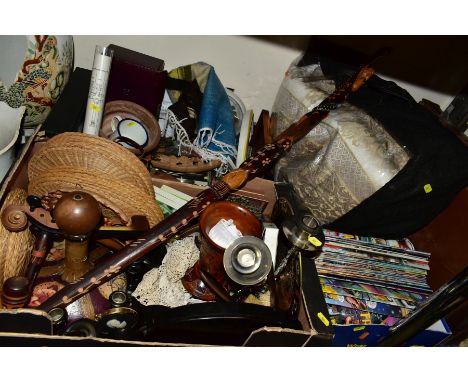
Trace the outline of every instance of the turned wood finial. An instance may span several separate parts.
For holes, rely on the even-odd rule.
[[[2,296],[2,304],[5,308],[10,309],[19,308],[23,307],[27,304],[29,297],[30,286],[30,282],[27,277],[19,276],[14,276],[16,277],[11,277],[6,280],[3,285]]]
[[[1,222],[6,229],[12,232],[19,232],[24,230],[28,225],[28,218],[26,214],[22,211],[17,208],[17,206],[11,205],[6,207],[2,214],[1,218]]]
[[[85,235],[91,232],[99,223],[101,219],[101,209],[99,204],[95,198],[89,194],[84,192],[75,191],[66,194],[58,201],[53,211],[53,216],[58,227],[64,232],[69,235]]]
[[[73,236],[75,235],[86,236],[95,229],[101,220],[101,207],[95,198],[89,194],[84,192],[75,191],[64,194],[55,205],[52,213],[57,225],[65,234]],[[93,267],[88,258],[88,240],[76,240],[72,238],[67,238],[65,244],[65,266],[61,277],[64,282],[74,282]]]

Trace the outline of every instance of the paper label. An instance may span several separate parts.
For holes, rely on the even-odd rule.
[[[327,318],[326,318],[322,312],[319,312],[317,315],[319,319],[323,322],[324,325],[328,327],[330,323],[329,322]]]
[[[313,236],[309,236],[308,240],[310,240],[308,241],[314,245],[314,246],[318,247],[322,245],[322,242],[320,240]]]
[[[99,105],[95,104],[96,103],[91,102],[90,105],[89,105],[92,110],[96,112],[100,112],[101,108],[100,109]]]
[[[361,331],[365,329],[365,326],[360,326],[353,328],[353,331],[358,332],[356,331]]]

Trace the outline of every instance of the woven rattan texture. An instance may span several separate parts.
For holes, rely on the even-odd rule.
[[[29,180],[33,179],[57,166],[70,166],[99,171],[110,178],[122,180],[132,184],[147,191],[148,194],[154,197],[154,190],[149,172],[141,161],[132,153],[118,144],[107,139],[94,136],[82,133],[71,133],[66,133],[60,134],[52,138],[37,152],[29,163],[28,170]]]
[[[68,192],[77,190],[87,192],[94,196],[99,202],[117,212],[124,221],[129,222],[132,215],[145,215],[152,227],[164,218],[159,206],[156,202],[153,186],[149,172],[140,160],[133,154],[118,144],[106,139],[82,133],[63,133],[48,140],[31,159],[28,166],[29,185],[28,190],[29,194],[41,196],[58,190]]]
[[[56,166],[48,172],[43,173],[39,176],[30,180],[28,188],[29,193],[35,195],[44,195],[52,191],[59,190],[66,192],[78,190],[86,192],[94,196],[99,202],[115,211],[127,223],[132,215],[145,215],[148,219],[151,227],[163,219],[163,215],[153,196],[150,195],[143,190],[130,183],[111,177],[105,176],[99,171],[68,166]]]
[[[14,276],[22,275],[29,261],[34,242],[34,237],[28,228],[20,232],[10,232],[0,223],[0,290],[6,278],[7,279]],[[25,203],[27,195],[25,190],[19,188],[11,191],[6,197],[0,213],[7,207],[11,205],[21,205]]]

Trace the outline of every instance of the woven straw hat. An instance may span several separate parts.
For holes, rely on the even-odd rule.
[[[19,232],[10,232],[0,223],[0,289],[1,289],[5,280],[11,277],[21,275],[23,274],[29,261],[34,242],[34,238],[29,229]],[[21,205],[25,203],[27,195],[26,191],[18,188],[13,190],[6,196],[4,204],[0,211],[1,214],[5,208],[11,205]]]
[[[145,215],[152,227],[164,218],[159,206],[156,202],[153,185],[148,171],[140,160],[132,153],[118,144],[107,139],[82,133],[64,133],[51,138],[31,159],[28,166],[29,183],[28,190],[29,194],[40,196],[58,190],[66,192],[78,190],[87,192],[94,196],[99,202],[117,212],[124,221],[128,222],[132,215]]]

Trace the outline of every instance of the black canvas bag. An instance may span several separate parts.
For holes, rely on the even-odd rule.
[[[388,132],[410,153],[411,158],[402,170],[391,180],[371,196],[354,208],[330,224],[326,228],[353,234],[386,238],[398,238],[405,237],[419,230],[433,220],[468,183],[468,147],[461,139],[441,124],[437,117],[416,102],[409,93],[394,83],[374,75],[359,91],[350,95],[347,102],[364,110],[383,125]],[[324,74],[339,83],[355,71],[356,67],[340,63],[324,56],[315,56],[306,54],[298,66],[319,62]]]

